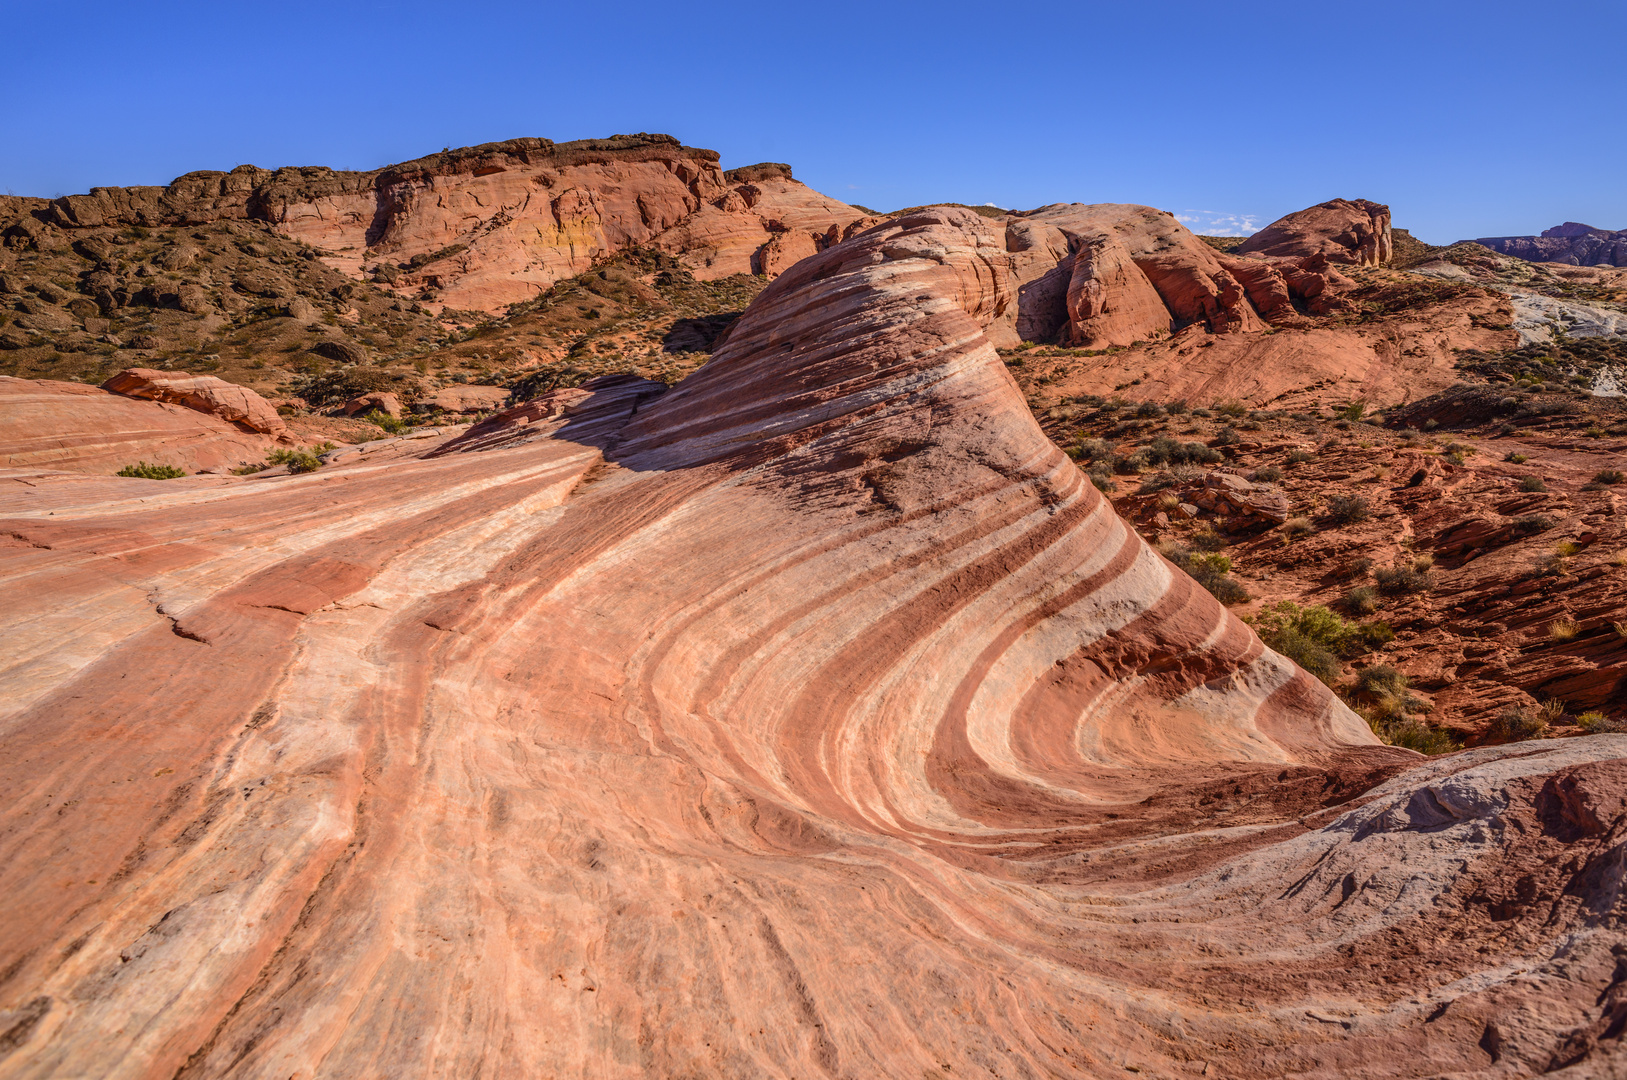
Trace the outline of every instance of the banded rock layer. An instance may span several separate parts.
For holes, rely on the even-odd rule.
[[[52,481],[2,490],[10,644],[0,718],[0,876],[10,907],[0,930],[0,1076],[961,1076],[1525,1074],[1554,1063],[1609,1067],[1625,1009],[1616,972],[1624,815],[1620,736],[1424,760],[1375,743],[1363,722],[1142,543],[1038,429],[986,336],[1016,298],[1004,232],[961,210],[905,217],[799,263],[765,290],[705,367],[674,389],[613,379],[508,411],[427,456],[263,481]]]

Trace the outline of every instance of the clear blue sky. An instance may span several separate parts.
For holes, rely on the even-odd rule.
[[[1059,201],[1148,203],[1188,217],[1199,231],[1239,231],[1332,196],[1363,197],[1391,203],[1396,223],[1432,242],[1537,231],[1568,219],[1627,229],[1627,2],[1291,2],[847,3],[446,2],[336,0],[277,4],[6,0],[7,50],[0,72],[0,191],[49,196],[101,185],[161,183],[192,169],[315,164],[367,169],[439,149],[524,135],[567,139],[656,130],[722,153],[725,168],[769,159],[791,163],[800,179],[836,197],[886,210],[938,200],[1023,208]]]

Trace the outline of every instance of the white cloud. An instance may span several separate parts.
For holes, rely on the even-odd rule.
[[[1249,214],[1192,209],[1174,213],[1175,218],[1195,233],[1202,235],[1233,236],[1250,236],[1262,227],[1255,215]]]

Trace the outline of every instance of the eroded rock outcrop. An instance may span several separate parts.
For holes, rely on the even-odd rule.
[[[1036,426],[986,334],[1016,301],[1003,231],[962,210],[907,216],[799,263],[764,291],[702,369],[670,391],[633,379],[555,392],[499,415],[428,457],[217,486],[186,480],[145,504],[111,478],[0,487],[9,663],[0,673],[1,1010],[13,1075],[349,1076],[358,1074],[937,1075],[989,1068],[1022,1075],[1433,1075],[1605,1060],[1615,1052],[1619,947],[1620,736],[1433,760],[1375,744],[1365,724],[1144,544]]]
[[[422,290],[451,307],[499,312],[623,249],[643,244],[680,255],[700,278],[779,270],[792,250],[809,253],[838,239],[866,213],[811,190],[794,179],[787,165],[765,164],[723,174],[716,152],[684,146],[669,135],[640,134],[565,143],[531,137],[452,150],[365,173],[317,167],[192,172],[163,187],[95,188],[88,194],[2,204],[15,215],[9,230],[24,244],[67,242],[76,231],[111,226],[195,225],[224,220],[263,220],[286,236],[323,248],[330,264],[356,276],[366,270],[400,290]]]
[[[50,380],[27,380],[0,376],[0,469],[110,473],[143,460],[193,471],[230,467],[262,459],[276,444],[272,435],[257,433],[208,411],[180,403],[131,397],[86,385]]]
[[[1362,199],[1335,199],[1285,216],[1252,236],[1235,249],[1236,253],[1298,258],[1320,256],[1331,262],[1364,265],[1379,265],[1390,261],[1393,251],[1389,206]]]
[[[107,380],[100,388],[123,396],[175,404],[206,413],[246,429],[286,440],[288,433],[286,423],[273,406],[252,389],[211,376],[144,368],[128,368]]]

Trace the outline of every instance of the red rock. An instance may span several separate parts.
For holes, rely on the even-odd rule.
[[[1336,199],[1285,216],[1249,238],[1234,251],[1239,255],[1257,253],[1262,255],[1292,257],[1323,256],[1332,262],[1376,265],[1388,262],[1392,255],[1390,207],[1363,199],[1352,200]]]
[[[402,266],[392,286],[408,293],[430,288],[449,307],[495,312],[522,301],[628,247],[646,245],[677,254],[703,279],[755,271],[779,236],[841,236],[874,217],[806,188],[782,165],[754,166],[724,174],[715,152],[683,146],[670,136],[643,134],[557,144],[545,139],[520,139],[444,152],[366,173],[320,168],[266,170],[249,167],[184,175],[165,188],[104,188],[51,201],[48,215],[63,230],[97,226],[195,224],[224,219],[265,220],[283,234],[326,250],[325,262],[359,277],[367,259]],[[305,300],[289,301],[289,316],[308,322]],[[789,265],[785,243],[767,257],[773,266]],[[28,216],[29,235],[58,230]],[[794,250],[807,249],[801,239],[791,240]]]
[[[390,417],[399,419],[402,415],[402,405],[398,396],[388,392],[371,392],[353,398],[346,402],[343,408],[344,415],[351,416],[375,410],[379,411]]]
[[[583,387],[511,410],[434,455],[209,487],[151,506],[108,478],[0,487],[8,660],[0,671],[0,961],[10,1070],[20,1075],[796,1075],[1034,1075],[1423,1075],[1534,1074],[1558,1061],[1603,1074],[1617,1055],[1620,769],[1627,738],[1604,736],[1426,759],[1374,743],[1366,724],[1141,541],[1040,429],[986,334],[1017,302],[1004,230],[965,210],[935,209],[887,223],[793,266],[764,290],[703,368],[668,393],[634,380]]]
[[[506,388],[471,384],[455,384],[436,391],[421,399],[417,407],[427,411],[442,410],[453,413],[468,414],[488,412],[501,407],[506,403],[510,395]]]
[[[15,470],[56,470],[109,474],[140,461],[169,465],[191,472],[261,461],[276,444],[271,436],[256,433],[214,415],[180,405],[123,396],[94,387],[52,380],[25,380],[0,376],[0,468]]]
[[[176,404],[207,413],[233,424],[282,439],[288,437],[286,424],[274,408],[252,389],[211,376],[142,368],[127,368],[104,382],[101,389],[126,396]]]

